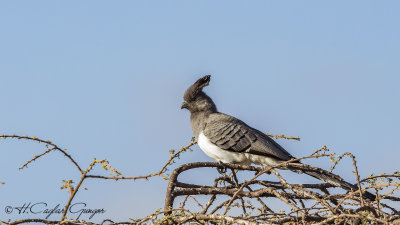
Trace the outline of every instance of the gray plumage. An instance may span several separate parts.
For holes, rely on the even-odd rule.
[[[187,90],[184,95],[184,101],[181,108],[187,108],[190,112],[191,127],[201,149],[209,156],[222,163],[234,163],[248,165],[253,164],[251,163],[267,166],[275,165],[294,158],[292,155],[271,138],[260,131],[249,126],[242,121],[229,115],[218,112],[216,106],[211,98],[203,92],[203,88],[209,84],[211,76],[207,75],[199,79],[192,85]],[[357,189],[357,186],[344,181],[339,178],[321,174],[315,171],[303,170],[293,167],[286,168],[298,173],[305,173],[316,178],[348,190]],[[365,195],[370,199],[376,198],[373,194],[366,192]]]
[[[212,143],[224,150],[235,152],[243,152],[262,156],[275,158],[281,160],[289,160],[294,157],[268,136],[261,132],[255,129],[250,127],[240,120],[228,115],[221,113],[212,113],[205,119],[204,134]]]
[[[264,157],[269,157],[279,161],[285,161],[294,158],[292,155],[272,139],[260,131],[250,127],[242,121],[226,114],[219,113],[212,99],[203,92],[202,89],[209,84],[211,75],[207,75],[197,81],[191,86],[187,90],[184,95],[184,103],[182,104],[182,108],[187,108],[191,113],[191,126],[197,140],[199,140],[199,136],[202,131],[204,135],[211,143],[226,151],[236,153],[246,153]],[[236,163],[250,163],[246,161],[247,162],[233,162]]]

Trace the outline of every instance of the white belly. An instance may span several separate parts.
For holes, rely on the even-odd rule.
[[[281,162],[272,158],[263,156],[246,153],[240,153],[224,150],[220,148],[214,144],[210,142],[208,138],[201,132],[199,136],[198,141],[199,146],[203,151],[207,155],[217,161],[225,163],[232,163],[249,165],[252,163],[265,166],[277,164]]]
[[[220,148],[214,144],[210,142],[208,138],[201,132],[199,136],[198,141],[199,146],[203,151],[206,154],[210,157],[217,161],[220,161],[224,163],[231,163],[246,164],[250,164],[245,154],[227,151]]]

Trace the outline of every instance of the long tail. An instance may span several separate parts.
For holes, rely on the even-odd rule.
[[[333,185],[344,189],[349,191],[353,191],[358,190],[358,186],[345,181],[340,177],[334,174],[324,170],[317,168],[305,168],[302,166],[295,166],[291,165],[286,168],[288,169],[298,173],[303,173]],[[367,191],[363,193],[363,196],[371,200],[371,201],[375,201],[376,197],[375,195]]]

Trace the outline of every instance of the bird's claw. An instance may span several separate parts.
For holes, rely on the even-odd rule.
[[[227,168],[225,167],[221,168],[217,168],[218,173],[219,173],[224,176],[226,176]]]
[[[221,175],[226,176],[227,169],[227,165],[224,163],[220,161],[219,162],[219,163],[222,167],[223,168],[217,167],[217,170]]]

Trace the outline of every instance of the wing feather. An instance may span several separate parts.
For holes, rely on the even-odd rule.
[[[240,120],[228,115],[220,113],[212,113],[206,120],[206,124],[203,133],[212,143],[224,150],[235,152],[244,152],[264,156],[272,157],[281,160],[288,160],[294,157],[272,139],[263,133],[249,126]]]

